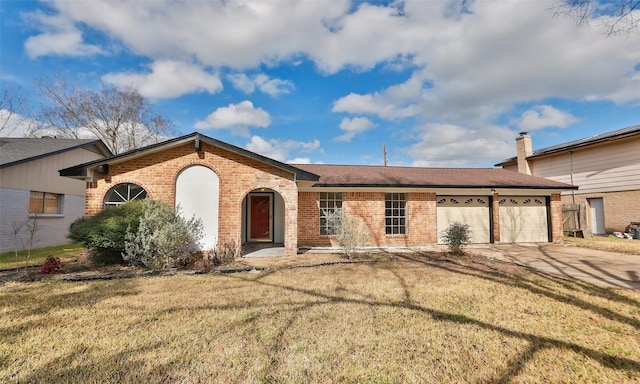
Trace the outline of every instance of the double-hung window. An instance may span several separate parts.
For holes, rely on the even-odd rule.
[[[62,195],[58,194],[35,191],[30,191],[29,208],[29,214],[62,214]]]
[[[387,193],[385,196],[385,231],[387,235],[402,235],[406,234],[406,194],[402,193]]]
[[[320,235],[325,236],[335,234],[329,223],[326,216],[327,213],[331,213],[342,209],[342,192],[319,192],[320,224]]]

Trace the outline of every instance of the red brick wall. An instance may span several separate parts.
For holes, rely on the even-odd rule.
[[[495,192],[493,193],[492,210],[492,215],[493,235],[493,239],[496,243],[501,241],[500,227],[499,202],[499,194]]]
[[[346,214],[353,216],[367,227],[370,232],[370,240],[367,246],[417,246],[437,243],[436,212],[436,206],[435,193],[407,193],[407,235],[385,235],[385,192],[343,192],[343,208]],[[301,192],[298,199],[299,203],[298,239],[300,246],[324,246],[337,245],[334,238],[319,235],[319,192]]]
[[[268,188],[277,192],[283,197],[285,204],[285,252],[289,255],[295,255],[297,251],[297,221],[298,199],[297,187],[292,174],[269,165],[204,143],[200,152],[196,152],[191,142],[179,147],[151,154],[119,164],[110,165],[108,176],[98,173],[94,175],[94,182],[87,185],[86,214],[93,214],[103,209],[105,193],[115,185],[122,183],[136,183],[146,190],[149,198],[161,201],[173,206],[175,202],[175,182],[180,171],[191,165],[201,165],[209,167],[218,175],[220,183],[219,218],[218,238],[220,242],[229,239],[241,242],[242,202],[247,193],[260,188]]]
[[[551,229],[551,241],[555,243],[563,243],[563,218],[561,197],[560,194],[552,194],[550,197],[550,205]]]

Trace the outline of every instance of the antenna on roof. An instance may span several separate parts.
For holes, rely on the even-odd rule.
[[[383,154],[384,162],[384,166],[387,166],[387,154],[386,145],[387,144],[383,143]]]

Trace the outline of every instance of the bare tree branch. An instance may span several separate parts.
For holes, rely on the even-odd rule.
[[[64,77],[57,76],[54,80],[41,80],[37,82],[37,88],[49,103],[42,106],[40,118],[45,124],[46,128],[54,130],[58,136],[77,138],[96,137],[104,141],[114,153],[121,153],[160,141],[173,134],[173,123],[154,110],[148,100],[139,94],[134,87],[119,88],[102,84],[98,90],[81,90],[74,84],[69,84]]]
[[[607,29],[607,36],[619,34],[624,34],[628,35],[636,32],[640,32],[640,19],[637,11],[640,11],[640,0],[613,0],[602,2],[595,0],[556,0],[556,4],[552,9],[553,13],[556,17],[567,15],[574,18],[578,26],[582,26],[588,24],[594,17],[598,17],[603,21],[604,25]]]
[[[16,129],[15,122],[16,116],[23,108],[26,102],[25,98],[20,93],[18,89],[4,84],[0,96],[0,136],[8,136]]]

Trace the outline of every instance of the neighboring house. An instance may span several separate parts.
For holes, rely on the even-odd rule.
[[[86,186],[84,182],[59,176],[59,170],[81,162],[87,162],[113,155],[102,141],[93,139],[86,140],[45,138],[0,138],[0,252],[13,251],[16,246],[19,250],[28,248],[28,229],[23,226],[20,232],[14,237],[14,228],[33,220],[37,222],[38,229],[33,240],[32,247],[43,247],[68,243],[67,235],[70,224],[78,218],[84,215],[85,207],[85,192]]]
[[[541,177],[578,186],[579,190],[562,192],[562,202],[586,205],[586,227],[590,227],[593,234],[603,234],[615,231],[624,231],[631,221],[640,221],[640,124],[618,130],[533,151],[531,138],[525,131],[516,140],[516,157],[508,159],[496,165],[505,169]]]
[[[438,243],[438,234],[456,220],[471,225],[473,241],[477,243],[508,242],[561,242],[563,238],[560,192],[574,188],[567,184],[498,169],[458,169],[369,166],[313,165],[292,165],[283,163],[197,133],[194,133],[136,150],[60,170],[61,175],[87,181],[87,214],[93,214],[112,205],[138,198],[148,197],[175,206],[180,205],[187,218],[195,215],[203,220],[206,234],[203,240],[203,249],[210,249],[227,240],[243,243],[252,242],[283,243],[286,255],[295,255],[299,247],[332,246],[336,240],[328,235],[324,211],[340,208],[367,225],[371,233],[369,246],[424,246]]]

